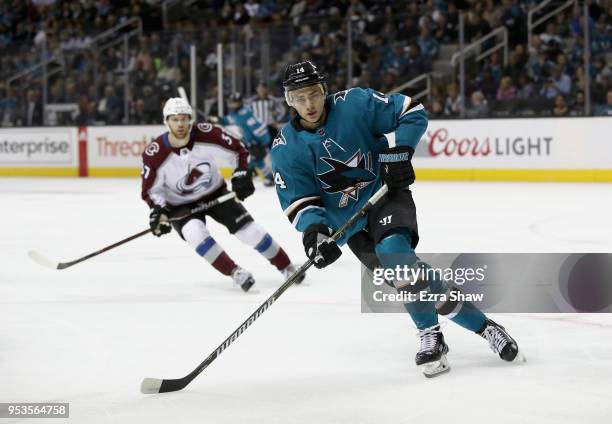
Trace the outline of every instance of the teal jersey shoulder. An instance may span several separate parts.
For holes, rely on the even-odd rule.
[[[321,223],[335,230],[346,222],[371,196],[382,184],[379,174],[378,154],[383,149],[396,146],[409,146],[415,149],[427,126],[427,115],[421,104],[413,104],[409,97],[399,94],[386,95],[370,89],[354,88],[329,95],[326,100],[327,115],[324,123],[315,131],[308,131],[299,126],[299,120],[295,119],[284,126],[272,145],[271,153],[273,170],[278,197],[287,217],[298,230],[303,232],[312,223]],[[341,244],[366,225],[363,218],[340,240]]]
[[[225,117],[222,118],[222,124],[227,125],[235,125],[241,128],[243,136],[243,140],[248,147],[254,143],[268,145],[270,141],[270,135],[266,125],[257,120],[250,109],[244,106],[236,111],[228,113]]]

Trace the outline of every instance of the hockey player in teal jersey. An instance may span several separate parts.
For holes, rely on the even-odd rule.
[[[275,185],[281,205],[290,221],[302,234],[305,252],[317,268],[328,266],[342,254],[338,245],[346,244],[367,268],[405,266],[428,268],[414,253],[419,240],[415,206],[409,186],[415,179],[411,158],[427,126],[427,113],[422,105],[401,94],[385,95],[371,89],[354,88],[333,94],[328,93],[325,76],[309,61],[287,66],[283,83],[287,104],[296,110],[297,116],[283,127],[279,135],[273,142],[271,152]],[[418,329],[421,343],[415,360],[428,378],[450,369],[446,356],[448,349],[438,323],[438,314],[446,315],[450,320],[482,336],[503,360],[512,361],[519,357],[517,344],[503,327],[490,320],[470,302],[454,300],[457,296],[447,296],[448,301],[440,303],[421,301],[406,303],[406,308]],[[329,236],[349,219],[385,182],[388,187],[388,194],[374,205],[367,217],[363,218],[336,243]],[[398,291],[448,293],[458,289],[442,279],[430,278],[410,283],[399,281],[393,282]]]
[[[266,125],[258,121],[248,107],[243,106],[241,94],[236,92],[230,95],[228,104],[230,112],[219,121],[223,125],[236,125],[242,130],[242,139],[249,150],[251,155],[250,167],[255,169],[263,175],[264,179],[264,184],[269,186],[273,185],[273,181],[268,156],[268,151],[271,139],[269,131]]]

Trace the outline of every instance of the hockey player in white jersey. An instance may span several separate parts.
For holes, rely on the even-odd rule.
[[[232,189],[239,200],[243,200],[255,192],[248,164],[249,152],[239,140],[232,137],[221,128],[209,123],[194,124],[192,107],[182,98],[170,98],[163,107],[163,118],[168,131],[155,139],[143,152],[142,189],[142,198],[151,208],[149,221],[153,234],[159,237],[170,232],[172,226],[195,251],[221,273],[232,277],[233,281],[245,291],[249,290],[255,281],[251,273],[237,265],[211,235],[206,224],[206,217],[210,217],[223,225],[242,242],[254,248],[267,259],[287,278],[296,270],[285,252],[263,228],[256,223],[241,203],[233,199],[221,203],[205,211],[180,219],[169,221],[174,216],[183,216],[184,210],[190,210],[203,203],[211,201],[229,193],[215,158],[226,155],[237,163],[231,179]]]

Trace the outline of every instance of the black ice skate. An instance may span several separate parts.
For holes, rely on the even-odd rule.
[[[500,358],[509,362],[515,361],[516,362],[525,361],[525,357],[521,353],[515,340],[507,332],[504,327],[487,318],[483,329],[476,333],[488,341],[491,348],[495,353],[499,354]]]
[[[425,377],[431,378],[443,373],[450,371],[450,365],[445,356],[449,350],[448,345],[444,342],[444,338],[439,325],[437,325],[423,330],[419,330],[418,334],[421,342],[420,348],[415,357],[416,365],[420,367]]]
[[[232,273],[232,278],[235,284],[241,287],[243,291],[247,292],[254,285],[255,281],[251,273],[240,267],[236,267]]]

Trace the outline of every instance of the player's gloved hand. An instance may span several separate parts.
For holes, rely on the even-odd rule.
[[[315,267],[321,269],[333,263],[341,256],[342,252],[336,242],[331,239],[332,231],[324,225],[320,224],[312,224],[305,230],[303,238],[303,242],[306,254],[309,259],[313,260]]]
[[[243,200],[254,193],[255,189],[253,183],[251,170],[239,168],[235,170],[231,179],[232,189],[236,194],[237,198],[242,201]]]
[[[254,160],[262,160],[266,157],[267,153],[267,150],[265,145],[257,143],[253,143],[249,148],[249,151]]]
[[[383,149],[379,154],[380,170],[383,181],[387,184],[389,192],[391,193],[400,191],[415,182],[415,173],[411,161],[414,151],[411,147],[405,146],[398,146],[393,148]]]
[[[152,231],[155,236],[159,237],[170,232],[172,227],[168,219],[169,213],[168,209],[159,205],[155,205],[153,209],[151,210],[149,218],[149,224]]]

